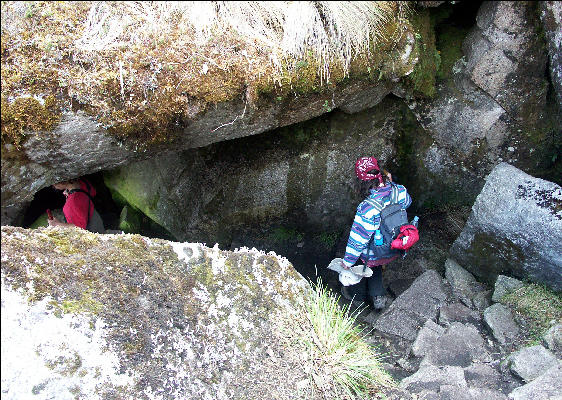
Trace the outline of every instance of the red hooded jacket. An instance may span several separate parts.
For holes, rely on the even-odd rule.
[[[90,198],[85,193],[78,191],[68,194],[65,190],[66,201],[63,207],[63,212],[68,223],[73,224],[86,230],[89,219],[92,217],[94,209],[94,205]],[[96,191],[93,185],[89,184],[89,192],[92,197],[96,196]],[[88,187],[82,179],[80,182],[81,189],[88,192]],[[88,203],[89,205],[89,218],[88,215]]]

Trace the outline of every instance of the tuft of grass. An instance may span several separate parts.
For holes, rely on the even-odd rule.
[[[381,1],[377,2],[358,1],[354,2],[312,2],[272,1],[200,2],[185,1],[181,2],[102,2],[94,3],[88,14],[83,35],[76,43],[83,51],[97,51],[127,47],[140,42],[148,42],[177,32],[194,33],[200,45],[210,41],[220,32],[235,32],[242,38],[258,46],[272,55],[271,62],[280,68],[283,58],[295,57],[301,61],[310,50],[323,64],[324,72],[328,73],[329,64],[336,59],[342,62],[347,72],[351,59],[359,53],[369,52],[373,46],[386,39],[386,25],[397,19],[404,19],[411,11],[408,2]]]
[[[375,348],[364,340],[367,333],[356,324],[356,318],[363,309],[359,308],[351,313],[349,305],[342,307],[338,304],[339,297],[323,286],[320,277],[316,284],[311,283],[312,287],[306,306],[308,318],[313,328],[314,333],[307,343],[308,351],[314,361],[314,366],[311,371],[313,381],[317,386],[322,383],[324,392],[331,391],[337,399],[342,397],[357,398],[367,398],[382,387],[389,387],[396,385],[391,376],[382,368],[380,357]]]
[[[538,343],[543,335],[552,325],[552,321],[562,322],[562,297],[560,293],[556,293],[544,286],[534,283],[530,283],[505,295],[501,300],[501,302],[513,308],[517,316],[524,319],[527,323],[527,327],[529,335],[528,340],[532,343]]]

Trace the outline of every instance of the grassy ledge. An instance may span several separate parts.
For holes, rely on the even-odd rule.
[[[525,345],[532,345],[539,344],[544,334],[553,324],[562,322],[562,297],[560,293],[556,293],[549,289],[545,286],[534,283],[529,283],[509,293],[502,297],[501,302],[507,305],[513,309],[517,318],[524,321],[527,330]]]
[[[118,139],[144,144],[152,144],[172,141],[180,137],[193,118],[218,103],[244,98],[250,107],[259,107],[263,102],[282,101],[296,96],[330,90],[347,78],[362,78],[366,74],[378,76],[400,42],[403,30],[409,27],[410,2],[91,2],[2,1],[2,143],[20,147],[30,133],[50,132],[65,110],[82,110],[99,122]]]

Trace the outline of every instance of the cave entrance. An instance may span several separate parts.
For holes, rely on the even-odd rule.
[[[96,188],[95,207],[103,221],[107,233],[114,233],[121,232],[139,234],[148,237],[176,241],[172,234],[131,205],[127,204],[122,200],[115,199],[104,181],[104,170],[93,174],[85,175],[81,177],[89,181]],[[26,211],[21,225],[25,228],[35,228],[41,226],[46,226],[46,209],[61,210],[61,217],[65,199],[61,191],[55,190],[51,185],[36,192],[32,201]]]
[[[115,230],[119,229],[119,217],[122,208],[114,201],[110,192],[104,183],[102,172],[92,174],[83,176],[82,177],[90,182],[96,188],[95,207],[102,218],[106,229]],[[61,191],[55,190],[52,186],[48,186],[35,193],[34,198],[25,212],[22,225],[25,228],[35,227],[39,218],[43,216],[47,209],[55,210],[60,209],[64,206],[65,198]]]

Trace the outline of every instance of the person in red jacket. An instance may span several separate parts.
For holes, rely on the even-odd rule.
[[[62,222],[55,218],[48,219],[49,226],[76,226],[92,232],[104,233],[105,229],[101,217],[94,207],[93,198],[96,194],[96,190],[88,181],[80,179],[74,179],[57,183],[53,185],[54,188],[62,191],[66,198],[65,205],[62,207],[66,222]]]

